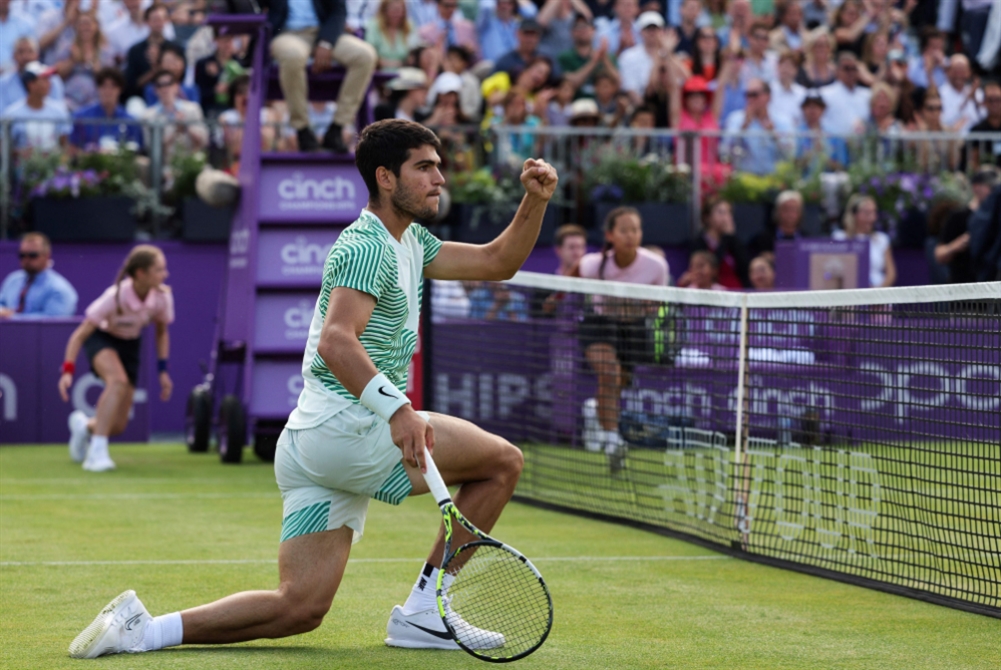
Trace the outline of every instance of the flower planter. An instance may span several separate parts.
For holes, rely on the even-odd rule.
[[[135,240],[138,224],[131,211],[136,202],[126,196],[94,196],[78,198],[36,198],[31,201],[31,206],[34,230],[45,234],[54,242],[126,242]]]
[[[451,235],[452,240],[469,243],[480,244],[492,241],[510,224],[518,206],[493,207],[485,204],[453,203],[449,216],[452,228]],[[551,244],[554,231],[561,221],[560,206],[550,204],[546,210],[537,244],[542,245]]]
[[[182,238],[187,241],[200,242],[228,242],[235,205],[222,208],[212,207],[198,198],[187,198],[182,201],[180,208],[182,223]]]
[[[636,208],[639,212],[643,223],[643,243],[667,246],[682,246],[687,244],[691,237],[691,218],[690,213],[691,205],[687,203],[642,202],[638,203],[620,203],[602,201],[594,203],[594,225],[589,236],[592,243],[601,245],[604,240],[603,228],[605,218],[609,212],[620,206],[628,206]]]

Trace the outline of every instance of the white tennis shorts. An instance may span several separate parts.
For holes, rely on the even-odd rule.
[[[282,542],[297,536],[339,528],[346,525],[353,529],[355,543],[362,537],[370,497],[397,506],[410,494],[412,487],[403,465],[401,450],[393,444],[389,424],[364,407],[352,404],[319,426],[300,430],[284,429],[278,440],[274,464],[276,479],[283,498]],[[426,412],[418,412],[426,420],[430,419]]]

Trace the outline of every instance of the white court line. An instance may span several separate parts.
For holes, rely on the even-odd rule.
[[[117,484],[125,482],[143,484],[189,483],[230,485],[237,484],[257,485],[261,482],[253,479],[205,478],[181,478],[147,477],[123,475],[116,473],[103,482],[97,478],[90,476],[84,477],[62,478],[0,478],[0,486],[9,485],[29,485],[43,484],[62,485],[66,484],[93,485],[112,481]],[[269,476],[265,481],[273,481],[273,476]]]
[[[210,492],[204,493],[195,492],[189,493],[124,493],[102,494],[18,494],[0,495],[0,501],[65,500],[96,500],[171,499],[216,499],[239,498],[280,498],[278,490],[268,493],[259,492],[239,493],[214,493]]]
[[[70,561],[0,561],[0,567],[25,567],[44,566],[49,567],[82,566],[169,565],[220,565],[243,564],[277,564],[277,559],[224,559],[188,560],[181,559],[177,560],[144,560]],[[731,558],[723,555],[694,555],[692,556],[607,556],[533,557],[533,562],[556,562],[657,561],[722,560]],[[349,564],[388,563],[405,563],[421,562],[424,558],[360,558],[349,560]]]

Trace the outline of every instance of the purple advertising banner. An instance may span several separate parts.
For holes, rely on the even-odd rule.
[[[70,403],[64,403],[60,398],[57,387],[66,342],[79,323],[79,319],[58,319],[41,321],[0,321],[0,440],[0,444],[33,443],[37,442],[54,443],[68,441],[67,416],[77,408],[92,417],[104,383],[91,373],[84,352],[79,353],[76,362],[78,373],[70,390]],[[150,433],[150,418],[149,403],[159,392],[158,387],[151,395],[147,390],[148,375],[141,368],[134,400],[133,411],[126,431],[115,439],[119,441],[147,441]],[[152,347],[146,340],[143,354],[148,360]]]
[[[752,310],[747,387],[750,426],[759,436],[774,437],[778,415],[800,417],[812,409],[822,431],[848,440],[928,440],[940,438],[996,441],[1001,435],[1001,332],[983,333],[975,319],[911,319],[873,313],[870,323],[832,323],[819,311],[792,329],[763,327],[788,320],[793,310]],[[580,430],[583,402],[595,395],[595,377],[583,359],[575,322],[539,319],[528,323],[454,321],[435,325],[432,337],[433,410],[457,415],[512,440],[568,441]],[[683,328],[684,343],[672,366],[637,366],[631,386],[622,392],[623,410],[683,418],[699,426],[732,432],[735,422],[738,315],[698,307]],[[965,421],[956,421],[957,413],[964,412]]]
[[[791,290],[832,290],[862,288],[869,288],[869,240],[846,240],[842,241],[807,239],[798,239],[790,242],[775,242],[776,288]]]
[[[304,351],[311,321],[313,316],[316,300],[316,294],[303,292],[297,293],[263,294],[257,298],[255,319],[255,350],[259,353],[291,353],[300,354]]]
[[[249,411],[254,417],[270,419],[286,419],[297,403],[298,397],[303,387],[302,365],[301,360],[271,361],[257,361],[254,367],[251,398]]]
[[[368,191],[355,165],[351,163],[332,163],[320,165],[298,165],[276,164],[262,167],[259,185],[261,220],[269,223],[288,222],[293,223],[348,224],[354,221],[368,200]]]
[[[312,288],[319,289],[322,279],[323,266],[327,255],[340,233],[339,229],[303,228],[299,229],[269,229],[261,230],[258,235],[257,284],[261,286],[273,287]]]

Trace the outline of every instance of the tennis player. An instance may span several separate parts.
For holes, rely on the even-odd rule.
[[[650,304],[640,301],[619,301],[601,296],[592,296],[590,308],[581,325],[581,341],[586,359],[598,377],[597,405],[598,443],[609,457],[610,470],[615,474],[622,469],[625,455],[625,445],[619,431],[621,389],[630,384],[633,367],[646,361],[647,341],[646,317],[649,313]],[[668,285],[669,271],[666,259],[642,247],[642,220],[638,211],[631,207],[618,207],[609,212],[603,224],[605,240],[601,251],[584,255],[579,262],[575,275],[586,278],[660,286]]]
[[[139,245],[129,253],[113,285],[85,309],[85,319],[72,334],[67,344],[58,389],[64,402],[68,401],[75,371],[75,361],[82,346],[86,352],[92,372],[104,381],[105,387],[98,401],[94,418],[89,418],[79,409],[69,415],[70,438],[69,450],[72,460],[83,463],[83,469],[96,472],[112,470],[116,467],[108,452],[108,438],[122,433],[128,425],[140,364],[141,332],[151,321],[155,326],[161,401],[169,401],[173,385],[167,370],[169,351],[169,325],[174,319],[174,304],[170,288],[163,283],[168,275],[165,256],[158,248],[150,245]]]
[[[276,590],[243,592],[200,607],[152,618],[132,590],[112,601],[69,647],[71,656],[90,658],[112,653],[149,651],[182,644],[213,644],[289,636],[315,630],[329,610],[343,574],[353,542],[361,538],[370,497],[392,504],[428,490],[423,478],[425,449],[431,449],[446,484],[461,485],[454,502],[474,525],[489,532],[512,494],[524,463],[520,451],[505,440],[457,418],[414,410],[405,396],[407,370],[416,345],[423,279],[496,280],[512,277],[535,245],[545,210],[558,182],[556,170],[542,160],[526,160],[520,177],[526,192],[511,224],[489,245],[442,243],[413,220],[434,218],[443,184],[439,141],[431,131],[411,121],[388,119],[363,129],[355,161],[369,191],[369,202],[356,221],[342,233],[327,259],[303,362],[304,388],[278,443],[274,470],[284,503],[279,562],[280,584]],[[405,604],[393,608],[387,627],[387,645],[412,648],[458,649],[437,613],[434,588],[445,542],[441,530]],[[492,647],[503,645],[503,636],[487,631],[471,631]],[[466,622],[452,622],[461,630]]]

